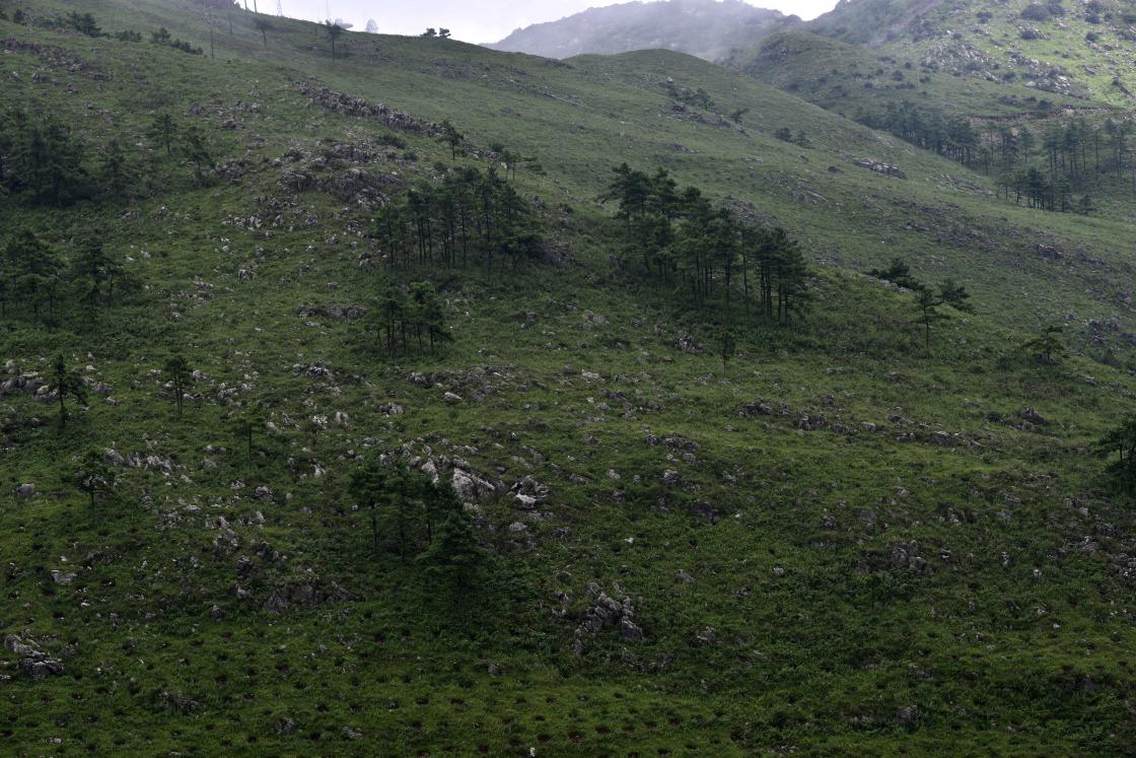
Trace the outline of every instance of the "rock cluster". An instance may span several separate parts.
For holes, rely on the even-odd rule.
[[[381,103],[372,103],[366,99],[335,91],[311,81],[303,81],[296,84],[297,89],[314,104],[324,109],[343,115],[367,118],[376,120],[389,128],[412,133],[433,136],[440,134],[441,130],[437,124],[425,121]]]
[[[39,643],[29,638],[21,638],[15,635],[10,635],[5,638],[4,643],[5,648],[20,658],[20,668],[23,673],[33,679],[40,680],[52,675],[58,675],[64,672],[63,662],[43,652]]]
[[[867,169],[880,174],[901,179],[906,179],[906,175],[898,166],[870,159],[863,159],[853,162],[856,166]]]
[[[588,584],[587,591],[592,603],[584,614],[581,622],[575,631],[574,651],[578,656],[584,652],[585,640],[598,634],[605,629],[618,627],[622,638],[628,641],[638,641],[644,639],[644,632],[635,620],[635,610],[630,597],[624,596],[620,602],[610,596],[596,583]]]

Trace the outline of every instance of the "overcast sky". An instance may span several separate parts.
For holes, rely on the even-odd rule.
[[[375,20],[381,32],[393,34],[418,34],[427,27],[448,27],[455,38],[474,43],[494,42],[506,36],[514,29],[536,23],[554,20],[594,7],[616,4],[606,0],[280,0],[287,16],[315,20],[341,18],[354,24],[356,30],[362,30],[369,19]],[[829,10],[835,5],[835,0],[747,0],[751,5],[775,9],[809,19]],[[261,12],[275,12],[276,0],[257,0]]]

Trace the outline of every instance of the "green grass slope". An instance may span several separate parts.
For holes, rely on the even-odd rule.
[[[1016,84],[1044,92],[1130,108],[1133,88],[1131,43],[1136,16],[1130,3],[1113,0],[1037,3],[1027,0],[1012,0],[997,4],[927,0],[852,0],[810,23],[809,31],[849,43],[864,44],[881,51],[902,54],[938,70],[977,80]]]
[[[266,50],[247,13],[214,29],[216,58],[0,21],[0,106],[55,113],[95,152],[117,135],[151,188],[132,201],[89,201],[61,211],[0,197],[0,224],[30,226],[67,255],[84,230],[100,228],[108,251],[144,285],[137,298],[90,316],[65,301],[54,329],[18,312],[1,322],[2,379],[45,373],[58,352],[102,390],[59,431],[52,407],[19,390],[0,397],[2,431],[0,668],[4,752],[683,755],[964,753],[981,754],[1123,753],[1132,742],[1132,516],[1128,500],[1108,495],[1090,446],[1132,401],[1130,375],[1093,359],[1123,348],[1133,320],[1126,298],[1135,232],[1129,220],[1048,216],[996,200],[986,179],[777,90],[686,56],[652,52],[554,62],[443,41],[345,35],[334,63],[316,26],[276,21]],[[373,349],[362,325],[303,307],[373,303],[380,289],[366,196],[337,190],[356,168],[381,178],[382,193],[434,175],[451,154],[437,139],[398,131],[407,148],[387,148],[388,126],[314,105],[300,87],[310,81],[432,121],[451,119],[472,144],[458,163],[484,168],[483,149],[496,140],[540,161],[545,173],[520,171],[515,185],[537,198],[558,262],[433,276],[443,294],[454,343],[438,353],[390,359]],[[725,367],[713,356],[715,327],[670,291],[634,284],[611,268],[620,228],[596,200],[620,161],[673,174],[791,229],[816,265],[816,303],[807,322],[791,330],[753,324],[739,340],[739,355]],[[470,596],[449,600],[415,562],[372,550],[368,526],[345,487],[359,460],[376,454],[475,473],[494,487],[472,503],[489,565]],[[925,351],[910,297],[856,273],[901,254],[928,280],[954,276],[974,291],[977,314],[952,312]],[[196,3],[100,1],[84,4],[109,31],[161,26],[207,50],[210,39]],[[205,132],[224,169],[202,189],[145,134],[153,112],[168,111]],[[71,479],[85,450],[106,450],[119,478],[114,495],[90,507]],[[1075,354],[1059,367],[1036,366],[1017,349],[1039,326],[1066,322]],[[197,372],[184,415],[177,417],[160,368],[179,349]],[[616,622],[589,633],[601,592],[617,600],[645,637],[625,640]],[[246,456],[233,417],[253,402],[269,409]],[[24,645],[62,663],[63,671],[35,680],[23,667]],[[667,82],[710,97],[710,109],[675,102]],[[298,192],[286,177],[297,166],[324,184]],[[808,131],[808,149],[775,139],[778,128]],[[904,180],[855,165],[866,159],[900,166]],[[76,6],[55,1],[36,9],[40,19]],[[740,127],[721,115],[748,108]]]

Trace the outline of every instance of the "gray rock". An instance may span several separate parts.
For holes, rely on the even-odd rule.
[[[50,572],[54,583],[62,585],[68,585],[73,582],[77,575],[75,572],[69,572],[65,573],[57,569]]]
[[[454,491],[463,502],[473,502],[484,498],[494,493],[496,488],[489,482],[459,468],[455,468],[452,473],[451,483]]]
[[[623,617],[620,622],[621,624],[621,635],[624,640],[633,641],[639,641],[643,639],[644,635],[640,627],[627,617]]]
[[[26,483],[16,486],[16,495],[22,498],[31,498],[36,492],[35,484],[30,483]]]

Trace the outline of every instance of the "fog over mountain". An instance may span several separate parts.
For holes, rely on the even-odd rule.
[[[592,9],[555,21],[537,24],[517,30],[491,47],[502,51],[523,52],[560,59],[587,53],[610,54],[643,49],[668,49],[687,53],[712,61],[724,58],[734,47],[749,47],[770,32],[794,26],[801,21],[795,16],[786,16],[779,11],[757,8],[739,0],[666,0],[662,2],[635,2]]]

